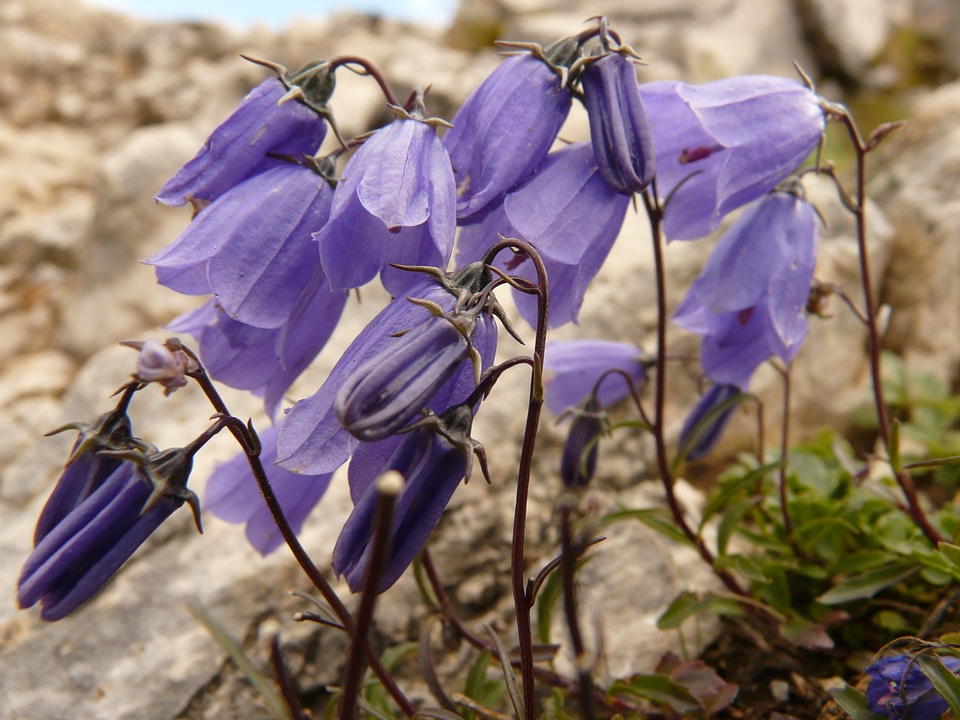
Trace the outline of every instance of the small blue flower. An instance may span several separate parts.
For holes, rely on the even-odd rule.
[[[453,310],[461,291],[454,287],[448,288],[432,277],[417,280],[406,295],[397,296],[361,332],[346,350],[316,393],[310,397],[300,401],[288,412],[282,424],[278,441],[279,464],[296,473],[316,475],[332,472],[345,463],[361,442],[343,427],[336,415],[335,400],[341,387],[369,358],[379,356],[398,342],[397,334],[416,328],[434,315],[424,304],[411,302],[409,298],[432,303],[449,313]],[[469,396],[476,385],[474,363],[465,359],[426,405],[436,413]],[[497,330],[494,318],[484,311],[478,317],[472,343],[480,355],[482,369],[492,364],[497,342]]]
[[[457,218],[463,220],[472,217],[530,175],[549,151],[570,109],[572,95],[562,84],[560,74],[543,59],[529,53],[507,57],[467,99],[452,120],[453,127],[446,132],[443,141],[453,165],[457,188]]]
[[[654,134],[657,169],[657,190],[661,198],[671,196],[664,210],[664,230],[668,239],[696,239],[704,236],[716,228],[727,213],[767,193],[797,168],[817,146],[824,130],[824,115],[816,95],[798,82],[773,76],[747,75],[696,85],[672,81],[662,81],[640,85],[641,94]]]
[[[677,310],[674,319],[679,326],[704,336],[700,354],[704,373],[717,384],[746,388],[756,367],[774,354],[787,364],[794,358],[806,336],[807,326],[805,311],[816,261],[818,240],[815,211],[810,205],[792,193],[776,192],[765,196],[748,208],[719,241],[700,276],[693,284]]]
[[[502,202],[487,209],[475,223],[462,228],[459,239],[458,263],[470,262],[484,256],[487,249],[497,241],[498,234],[522,239],[532,244],[541,255],[550,280],[551,296],[548,323],[551,328],[576,320],[588,286],[604,262],[621,228],[630,199],[614,190],[601,176],[590,143],[578,143],[549,154],[530,178],[505,196]],[[510,273],[535,278],[531,261],[503,255],[498,258],[496,264]],[[516,292],[514,296],[520,315],[532,325],[536,323],[536,298]]]
[[[886,715],[893,720],[937,720],[948,708],[948,703],[934,688],[930,680],[922,671],[914,656],[903,654],[885,656],[867,667],[864,672],[871,680],[866,692],[868,710]],[[954,674],[960,673],[960,658],[952,655],[938,655],[938,659]]]
[[[267,155],[285,155],[299,158],[302,154],[313,155],[321,147],[328,125],[316,111],[297,101],[280,102],[288,90],[280,80],[272,78],[263,82],[249,93],[230,117],[213,132],[197,155],[184,166],[158,192],[156,200],[167,205],[179,206],[190,202],[199,210],[248,178],[285,162]]]
[[[736,406],[731,399],[741,394],[738,386],[717,384],[712,386],[700,399],[686,418],[681,429],[679,444],[681,448],[685,448],[685,458],[690,461],[700,460],[707,455],[722,435]],[[729,405],[720,410],[727,402]]]
[[[315,234],[324,271],[335,288],[356,288],[371,280],[380,272],[383,285],[393,295],[400,294],[417,279],[414,275],[388,267],[387,263],[446,267],[452,252],[456,222],[455,217],[456,191],[450,161],[432,123],[415,116],[404,115],[371,135],[346,164],[333,198],[329,222]]]
[[[369,560],[369,545],[377,499],[376,479],[389,470],[398,471],[406,480],[395,507],[389,555],[379,588],[381,592],[394,584],[426,541],[435,526],[464,475],[467,462],[463,452],[440,435],[425,429],[416,430],[375,443],[361,443],[350,463],[349,478],[351,493],[355,507],[344,526],[334,549],[333,566],[355,593],[362,588]]]
[[[580,405],[595,392],[600,408],[607,408],[629,396],[631,390],[623,376],[609,371],[619,370],[631,378],[635,386],[639,386],[645,374],[641,351],[633,344],[604,340],[571,340],[567,341],[548,341],[544,358],[544,369],[553,374],[546,382],[545,399],[547,406],[558,417],[569,409]],[[597,384],[606,373],[604,380]]]
[[[272,515],[266,505],[249,465],[246,453],[242,452],[230,460],[217,466],[211,475],[205,490],[205,510],[229,523],[245,523],[245,534],[251,545],[264,556],[282,545],[283,540]],[[332,473],[316,476],[296,475],[274,464],[277,453],[277,427],[271,427],[260,433],[262,448],[260,458],[280,507],[294,532],[299,533],[306,518],[325,492],[332,478]]]
[[[283,163],[234,186],[199,214],[171,244],[151,257],[146,263],[155,266],[158,282],[183,294],[215,294],[219,305],[232,319],[254,327],[276,329],[288,322],[305,289],[313,280],[320,265],[313,233],[323,227],[329,217],[334,192],[318,168],[291,163]]]
[[[605,429],[606,416],[596,395],[590,394],[582,404],[570,410],[573,416],[561,457],[561,478],[567,488],[586,488],[595,473],[598,457],[599,439]]]
[[[44,534],[25,563],[18,582],[18,602],[22,609],[41,602],[41,618],[50,621],[61,619],[96,595],[121,566],[158,526],[186,501],[193,511],[198,530],[200,526],[199,503],[196,496],[187,486],[194,454],[215,430],[211,430],[188,447],[160,451],[140,448],[100,451],[125,459],[96,489],[82,497],[63,518]]]
[[[473,352],[472,340],[481,306],[464,310],[456,309],[448,315],[438,307],[433,311],[438,313],[410,330],[359,365],[344,381],[335,397],[334,410],[343,427],[360,440],[380,440],[398,431],[417,416],[435,394]]]
[[[634,62],[631,54],[626,48],[622,51],[612,51],[592,63],[584,70],[581,81],[590,125],[592,146],[602,178],[617,192],[628,195],[642,191],[653,181],[655,168],[654,136],[641,96]]]

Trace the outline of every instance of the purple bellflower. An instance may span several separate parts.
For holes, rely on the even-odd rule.
[[[63,471],[41,512],[35,528],[34,547],[66,517],[102,485],[123,462],[100,451],[148,450],[148,445],[133,436],[131,424],[126,409],[136,389],[136,384],[128,384],[125,388],[117,407],[103,415],[92,423],[71,423],[48,434],[52,435],[74,428],[79,434]]]
[[[277,329],[266,329],[250,326],[232,319],[221,309],[213,298],[195,310],[180,316],[167,326],[171,331],[190,333],[198,341],[198,351],[208,373],[212,378],[235,388],[247,390],[263,397],[268,415],[274,415],[287,389],[320,352],[335,329],[346,302],[347,291],[332,291],[317,268],[314,280],[305,290],[294,307],[288,321]]]
[[[334,410],[343,427],[360,440],[379,440],[397,432],[417,416],[440,387],[444,385],[469,356],[473,360],[472,338],[483,303],[464,310],[456,309],[448,315],[438,306],[429,309],[438,313],[407,332],[361,364],[346,378],[335,399]],[[479,380],[479,357],[477,357],[476,379]]]
[[[399,119],[372,134],[347,162],[334,195],[329,222],[315,234],[324,271],[335,288],[356,288],[371,280],[380,272],[384,287],[393,295],[398,295],[416,281],[416,276],[388,267],[388,263],[446,268],[452,252],[456,223],[455,212],[456,194],[453,174],[447,152],[436,133],[436,121],[396,110]]]
[[[477,223],[461,228],[458,262],[462,264],[481,258],[500,235],[521,238],[535,246],[544,261],[551,284],[550,328],[576,321],[588,285],[599,271],[620,231],[630,198],[617,192],[601,176],[590,143],[578,143],[549,154],[532,177],[505,197],[501,203],[488,209]],[[533,267],[530,261],[500,256],[496,264],[511,273],[533,277]],[[536,321],[536,300],[531,296],[515,292],[514,297],[521,316],[533,326]]]
[[[305,289],[314,279],[320,264],[312,234],[323,226],[329,217],[333,191],[325,177],[326,163],[309,166],[292,163],[282,163],[233,187],[199,214],[173,243],[151,257],[147,262],[155,267],[158,282],[183,294],[215,294],[219,305],[232,319],[254,327],[276,329],[288,322]]]
[[[246,538],[261,555],[269,554],[283,543],[283,539],[262,497],[245,453],[241,452],[231,460],[217,466],[211,475],[205,490],[205,510],[225,521],[238,524],[244,522]],[[325,492],[332,477],[331,473],[318,476],[307,476],[294,474],[274,464],[277,455],[276,442],[278,431],[274,426],[259,433],[263,450],[260,457],[277,500],[294,532],[299,533],[306,518]]]
[[[915,658],[905,654],[897,654],[884,657],[867,667],[863,673],[871,679],[866,692],[867,706],[870,711],[884,714],[892,720],[937,720],[948,708],[948,703],[935,689],[930,680],[922,671]],[[937,655],[947,669],[955,674],[960,673],[960,658],[952,655]]]
[[[198,531],[200,527],[199,500],[187,486],[195,452],[219,429],[216,425],[187,447],[159,451],[141,448],[100,451],[125,460],[94,490],[81,499],[37,544],[23,567],[18,583],[18,602],[22,609],[41,602],[41,618],[50,621],[57,620],[74,611],[98,593],[119,568],[160,524],[186,501],[192,508]]]
[[[688,461],[700,460],[708,454],[722,435],[737,404],[731,400],[740,395],[740,389],[734,385],[714,384],[699,400],[684,421],[680,434],[679,445]]]
[[[717,384],[746,388],[756,367],[774,354],[787,364],[794,358],[806,336],[807,326],[805,311],[816,261],[818,240],[815,210],[794,193],[774,192],[754,202],[720,239],[700,276],[693,284],[677,310],[674,319],[681,327],[704,336],[701,348],[701,359],[705,375]]]
[[[361,442],[344,428],[336,416],[335,401],[340,389],[368,359],[398,345],[405,338],[395,336],[420,326],[434,314],[420,302],[411,302],[410,298],[435,304],[448,313],[453,311],[461,291],[454,280],[449,289],[433,277],[419,279],[406,294],[394,298],[361,332],[343,354],[315,395],[298,402],[288,413],[281,426],[278,442],[279,464],[296,473],[319,475],[332,472],[345,463]],[[435,412],[439,412],[468,396],[476,384],[474,363],[469,359],[462,362],[453,374],[425,405]],[[482,312],[477,319],[472,344],[480,356],[482,370],[492,363],[497,341],[496,323],[488,313]],[[471,273],[472,268],[466,268],[461,274]]]
[[[184,501],[163,497],[146,512],[140,513],[151,494],[150,486],[141,478],[132,462],[122,462],[104,482],[39,542],[25,564],[18,583],[18,600],[20,607],[25,608],[41,602],[41,617],[48,621],[58,620],[77,609],[96,594],[144,541]]]
[[[471,218],[531,174],[549,151],[571,107],[571,94],[563,85],[560,72],[546,60],[532,53],[525,53],[506,58],[467,99],[453,118],[453,127],[446,132],[443,141],[453,165],[457,187],[457,217],[461,220]]]
[[[596,395],[592,394],[587,396],[583,403],[570,411],[573,417],[564,446],[561,458],[561,479],[567,488],[586,488],[595,473],[598,457],[599,439],[605,429],[606,416]]]
[[[359,591],[367,574],[374,515],[377,501],[376,480],[387,471],[395,470],[405,477],[404,487],[398,498],[394,513],[389,556],[379,586],[380,593],[393,585],[425,543],[460,482],[468,472],[472,441],[468,440],[473,417],[473,410],[465,405],[457,405],[433,420],[439,431],[421,427],[379,442],[361,444],[350,462],[349,473],[350,489],[355,508],[345,524],[334,550],[333,568],[345,578],[352,591]]]
[[[218,198],[232,187],[255,175],[284,162],[270,155],[286,155],[298,158],[303,154],[312,155],[321,147],[328,125],[316,110],[297,100],[283,101],[288,89],[280,79],[272,78],[263,82],[249,93],[230,117],[213,132],[197,155],[184,166],[157,192],[156,201],[176,207],[191,202],[197,211]]]
[[[819,143],[824,127],[824,114],[814,93],[796,81],[772,76],[750,75],[720,80],[696,86],[674,81],[653,82],[639,86],[644,105],[654,132],[657,190],[661,197],[670,197],[664,209],[664,230],[668,239],[697,239],[714,230],[726,214],[770,191],[800,165]]]
[[[635,386],[639,386],[645,374],[641,351],[633,344],[604,340],[572,340],[568,341],[551,341],[547,343],[544,359],[544,368],[554,375],[546,381],[545,401],[549,409],[558,417],[571,408],[581,405],[586,399],[595,394],[601,408],[607,408],[630,395],[630,387],[620,373],[612,373],[598,383],[605,374],[612,370],[620,370],[632,379]]]
[[[655,168],[654,136],[641,96],[632,52],[626,47],[621,51],[612,51],[591,63],[583,72],[581,82],[590,125],[592,147],[603,179],[617,192],[627,195],[643,191],[653,180]]]

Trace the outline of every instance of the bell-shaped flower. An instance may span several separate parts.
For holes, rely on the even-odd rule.
[[[178,206],[190,202],[199,210],[251,176],[283,163],[280,159],[270,156],[290,156],[313,155],[319,150],[327,131],[327,123],[315,110],[296,100],[281,101],[289,90],[279,79],[272,78],[263,82],[249,93],[230,117],[213,132],[197,155],[179,170],[158,192],[156,200],[167,205]]]
[[[488,209],[481,220],[460,230],[458,260],[460,264],[481,258],[500,235],[520,238],[532,244],[542,256],[550,282],[551,296],[548,322],[551,328],[576,320],[588,285],[599,271],[619,232],[630,200],[610,187],[601,176],[590,143],[578,143],[549,154],[534,175],[504,198],[501,204]],[[534,279],[532,262],[501,254],[495,264],[510,273]],[[516,303],[522,317],[532,325],[536,323],[536,300],[515,292]]]
[[[947,700],[935,689],[930,679],[922,670],[916,658],[906,654],[888,655],[873,663],[864,670],[864,675],[870,679],[866,692],[867,710],[885,715],[892,720],[937,720],[949,707]],[[952,673],[960,675],[960,658],[952,655],[937,655],[937,659]]]
[[[544,368],[553,375],[546,380],[545,401],[548,407],[555,415],[560,416],[570,409],[580,405],[591,396],[595,396],[601,408],[608,408],[631,394],[631,389],[624,376],[630,377],[635,387],[641,385],[645,372],[642,353],[637,347],[629,343],[592,339],[586,340],[548,341],[544,357]]]
[[[455,286],[447,288],[434,277],[419,279],[406,294],[394,298],[360,333],[343,354],[317,392],[310,397],[300,401],[288,412],[282,424],[278,441],[279,464],[293,472],[314,475],[332,472],[345,463],[360,442],[340,424],[334,406],[338,392],[352,374],[370,358],[381,355],[386,349],[394,347],[401,338],[396,336],[419,326],[434,315],[423,303],[410,302],[410,298],[435,304],[448,313],[454,309],[461,291]],[[476,385],[473,362],[468,359],[461,362],[458,368],[426,405],[436,413],[450,406],[453,397],[466,397]],[[472,344],[480,355],[482,369],[492,364],[496,348],[497,332],[495,320],[486,311],[477,317]]]
[[[567,488],[586,488],[595,473],[598,456],[599,440],[605,429],[606,416],[596,395],[590,394],[582,404],[570,410],[572,419],[561,457],[561,479]]]
[[[691,85],[675,81],[662,81],[640,85],[641,95],[654,133],[657,189],[661,198],[669,198],[664,210],[664,231],[668,239],[696,239],[704,236],[716,228],[727,213],[768,193],[800,165],[818,145],[824,129],[824,114],[814,93],[796,81],[772,76],[751,75],[728,78],[700,85]]]
[[[602,177],[617,192],[628,195],[642,191],[653,181],[655,168],[654,136],[641,96],[634,63],[631,55],[625,48],[623,52],[610,52],[590,64],[583,72],[581,82],[590,126],[592,147]]]
[[[343,382],[334,401],[334,411],[345,429],[360,440],[379,440],[397,432],[417,416],[433,396],[475,350],[472,346],[472,338],[481,306],[467,309],[455,309],[449,315],[437,306],[437,314],[410,330],[359,365]]]
[[[154,265],[159,283],[184,294],[215,294],[219,305],[233,319],[251,326],[268,329],[279,328],[288,322],[305,289],[314,278],[320,265],[312,236],[329,218],[333,191],[322,172],[327,168],[320,166],[283,163],[235,186],[199,214],[171,244],[151,257],[146,263]]]
[[[701,459],[707,455],[722,435],[737,404],[735,400],[741,394],[738,386],[717,384],[712,386],[699,400],[684,421],[680,434],[679,445],[687,460],[694,461]]]
[[[563,85],[560,74],[546,61],[529,52],[506,58],[466,100],[452,120],[453,127],[446,132],[443,141],[453,165],[457,187],[457,218],[463,220],[472,217],[530,175],[549,151],[571,107],[571,94]]]
[[[452,251],[456,224],[455,214],[456,192],[449,157],[436,133],[434,122],[404,114],[395,121],[373,133],[347,162],[334,195],[329,222],[315,234],[324,271],[335,288],[356,288],[371,280],[380,272],[383,284],[392,295],[399,295],[416,280],[414,275],[388,267],[388,263],[425,266],[446,267]]]
[[[361,443],[350,462],[349,473],[350,491],[355,507],[344,526],[334,550],[333,566],[355,592],[360,590],[367,574],[377,497],[376,480],[387,471],[398,471],[405,479],[404,487],[397,500],[393,516],[389,555],[380,581],[379,592],[393,585],[425,543],[466,472],[476,444],[469,439],[474,411],[461,404],[433,419],[434,430],[420,427],[407,433],[371,443]]]
[[[198,530],[200,526],[199,503],[196,496],[187,486],[195,452],[223,425],[213,427],[188,446],[161,451],[151,449],[103,450],[124,460],[95,490],[87,495],[39,541],[25,563],[18,582],[18,602],[22,609],[41,602],[41,618],[51,621],[57,620],[74,611],[94,596],[156,528],[186,501],[191,507]]]
[[[102,485],[123,461],[100,451],[146,450],[149,446],[141,440],[133,436],[132,427],[126,410],[137,387],[135,382],[126,386],[116,407],[91,423],[76,422],[70,423],[47,434],[52,435],[71,429],[77,430],[79,434],[63,471],[41,512],[35,528],[34,547],[62,520]]]
[[[332,291],[317,268],[316,274],[294,306],[289,319],[277,329],[265,329],[251,326],[231,319],[212,298],[199,308],[181,316],[167,326],[171,331],[189,333],[197,339],[199,355],[209,375],[214,379],[236,388],[247,390],[264,397],[265,408],[271,416],[275,413],[286,391],[320,352],[335,329],[346,303],[347,291]]]
[[[700,276],[693,284],[677,310],[674,319],[679,326],[704,336],[700,354],[704,373],[717,384],[746,388],[756,367],[774,354],[787,364],[793,359],[806,336],[807,326],[805,311],[816,261],[818,240],[815,210],[793,193],[776,192],[765,196],[748,208],[720,239]]]
[[[244,523],[246,536],[251,545],[262,555],[270,553],[283,543],[283,539],[261,494],[244,451],[230,460],[217,466],[211,475],[206,486],[204,507],[206,511],[229,523]],[[277,428],[272,426],[259,434],[262,447],[260,459],[281,509],[294,532],[299,533],[307,516],[325,493],[333,473],[316,476],[296,475],[274,464],[277,456]]]

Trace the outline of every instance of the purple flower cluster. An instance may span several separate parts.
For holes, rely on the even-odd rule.
[[[576,322],[588,287],[603,265],[636,194],[660,211],[668,239],[694,239],[713,231],[729,211],[750,205],[725,235],[676,314],[676,323],[703,336],[703,368],[715,386],[691,417],[691,424],[744,388],[757,365],[772,355],[790,362],[807,333],[803,309],[816,258],[815,213],[796,193],[774,190],[819,143],[824,121],[817,97],[801,83],[753,75],[693,87],[679,82],[638,83],[635,55],[601,19],[595,28],[548,45],[521,45],[470,95],[449,123],[428,116],[420,91],[402,106],[385,90],[395,120],[348,142],[335,130],[329,108],[337,66],[361,62],[353,58],[314,63],[294,73],[267,62],[279,75],[255,88],[194,157],[156,195],[162,204],[194,206],[194,218],[177,239],[148,260],[162,285],[207,300],[168,327],[195,336],[204,366],[213,379],[261,395],[270,418],[280,418],[261,438],[269,479],[294,528],[298,530],[339,467],[347,464],[354,509],[334,550],[334,567],[357,590],[366,574],[379,475],[394,469],[406,477],[394,514],[392,548],[380,589],[394,582],[421,547],[477,454],[486,473],[485,456],[470,434],[497,346],[496,316],[503,316],[491,290],[512,275],[517,309],[532,325]],[[150,475],[161,456],[125,432],[122,414],[105,429],[85,430],[37,528],[38,547],[23,573],[21,603],[41,601],[49,618],[70,611],[100,586],[156,524],[192,495]],[[590,341],[548,346],[544,366],[553,373],[546,402],[556,412],[574,414],[562,472],[569,486],[585,486],[594,470],[605,410],[642,382],[648,365],[632,344]],[[349,346],[319,389],[280,415],[285,393],[333,335],[350,291],[378,277],[393,299]],[[225,520],[245,523],[250,542],[264,554],[281,542],[242,456],[218,468],[209,484],[207,506]],[[177,347],[145,343],[135,379],[174,390],[198,369]],[[105,527],[123,540],[85,551],[88,563],[67,571],[58,553],[88,532],[100,539]],[[575,99],[583,101],[591,141],[564,145],[555,142]],[[547,316],[530,290],[535,252],[546,271],[550,300]],[[532,251],[489,253],[500,236],[516,238]],[[692,453],[704,453],[721,425],[699,437]],[[320,152],[330,126],[340,145],[326,156]],[[457,236],[456,272],[449,272]]]
[[[931,681],[922,670],[916,657],[906,654],[896,654],[883,657],[866,668],[864,673],[870,680],[866,692],[867,706],[870,711],[885,715],[892,720],[937,720],[948,708],[948,702],[934,687]],[[960,657],[952,655],[943,655],[936,658],[951,672],[960,674]]]

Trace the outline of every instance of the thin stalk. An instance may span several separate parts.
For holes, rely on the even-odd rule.
[[[357,613],[342,686],[340,713],[340,720],[354,720],[367,657],[373,654],[369,645],[369,633],[373,618],[374,610],[390,541],[395,503],[403,487],[403,478],[397,472],[388,472],[377,480],[377,502],[374,524],[374,535],[371,543],[369,563]]]
[[[659,472],[664,489],[667,504],[675,523],[697,550],[703,560],[710,566],[721,581],[733,592],[739,595],[747,595],[736,579],[724,569],[716,567],[713,554],[702,539],[688,524],[675,492],[674,481],[666,448],[664,412],[666,392],[667,345],[666,340],[667,311],[666,302],[666,275],[663,254],[662,220],[664,211],[657,201],[648,193],[643,193],[643,198],[650,226],[654,253],[657,296],[656,360],[654,414],[652,425]]]
[[[580,552],[580,543],[574,541],[572,536],[570,503],[562,502],[560,510],[561,547],[562,561],[561,565],[563,596],[563,607],[580,688],[581,720],[592,720],[595,716],[593,704],[593,685],[590,672],[590,665],[580,628],[577,610],[577,592],[575,575],[576,565]]]
[[[831,115],[839,120],[847,130],[856,153],[856,201],[850,209],[856,220],[858,250],[861,280],[864,299],[865,317],[869,338],[869,358],[875,405],[881,439],[888,457],[891,457],[890,449],[891,423],[888,406],[885,400],[881,372],[881,340],[877,325],[877,316],[871,283],[866,232],[866,157],[870,147],[865,143],[853,118],[845,108],[830,107]],[[933,526],[922,508],[911,476],[905,471],[892,468],[897,482],[907,502],[907,512],[929,541],[936,546],[945,539]]]

